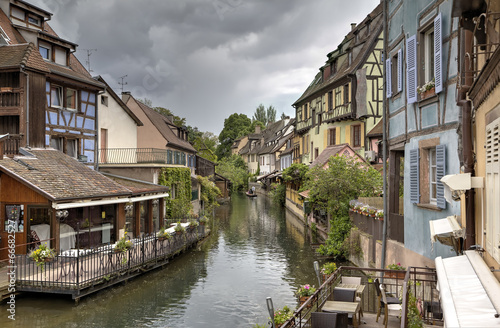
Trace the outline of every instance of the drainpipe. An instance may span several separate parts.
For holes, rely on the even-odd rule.
[[[472,18],[462,16],[462,36],[463,42],[461,46],[463,59],[462,74],[462,84],[458,92],[458,99],[457,104],[462,110],[462,160],[464,169],[464,173],[469,173],[473,176],[475,175],[474,164],[472,126],[472,108],[471,101],[467,99],[467,94],[473,82],[473,63],[471,55],[473,51],[472,47],[473,43],[473,32],[475,25]],[[466,235],[464,248],[467,249],[476,244],[475,221],[475,205],[474,200],[475,192],[472,188],[465,192]]]
[[[30,132],[29,134],[30,129],[29,125],[30,121],[30,112],[29,105],[30,107],[29,96],[29,74],[26,73],[24,69],[24,65],[22,65],[20,71],[22,73],[26,76],[26,147],[29,148],[30,146]]]
[[[383,138],[382,142],[383,152],[383,204],[384,218],[383,223],[381,264],[381,269],[385,268],[386,255],[387,233],[387,222],[389,219],[387,201],[387,132],[386,121],[387,109],[387,98],[385,95],[383,98]],[[383,53],[384,57],[383,64],[383,86],[386,86],[385,65],[385,60],[387,57],[387,26],[387,0],[381,0],[383,4],[383,20],[384,24],[383,31]]]

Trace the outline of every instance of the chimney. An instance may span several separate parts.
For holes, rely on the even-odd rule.
[[[129,91],[125,91],[123,92],[122,93],[122,100],[125,104],[127,103],[129,98],[131,97],[131,93]]]
[[[258,125],[256,125],[255,128],[255,132],[256,134],[260,134],[261,130],[261,127]]]
[[[356,23],[351,23],[351,31],[355,29],[357,25]]]

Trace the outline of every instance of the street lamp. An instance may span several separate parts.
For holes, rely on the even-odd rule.
[[[271,297],[267,297],[266,300],[267,307],[270,315],[271,320],[272,328],[275,328],[274,315],[274,311],[273,302]]]

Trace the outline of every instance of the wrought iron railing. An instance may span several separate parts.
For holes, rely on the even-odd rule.
[[[105,149],[99,149],[99,159],[101,164],[168,164],[181,165],[185,166],[187,163],[185,153],[178,151],[173,151],[164,149],[150,148],[107,148]]]
[[[133,239],[133,246],[126,251],[115,251],[112,244],[89,249],[76,249],[62,252],[41,267],[27,255],[16,255],[16,286],[18,291],[48,291],[67,294],[75,294],[82,290],[120,278],[126,277],[146,268],[155,267],[167,262],[171,257],[198,241],[206,235],[205,226],[201,225],[191,230],[187,229],[186,234],[173,234],[170,239],[162,239],[155,234]]]
[[[422,303],[422,319],[427,323],[437,323],[442,326],[443,322],[442,312],[440,306],[438,292],[436,288],[437,280],[435,269],[427,268],[410,267],[407,271],[388,270],[368,268],[348,267],[340,267],[334,274],[327,278],[310,298],[296,309],[292,317],[281,326],[281,328],[293,328],[311,327],[311,316],[312,312],[320,312],[326,301],[333,299],[334,288],[340,284],[342,276],[356,276],[361,277],[361,283],[366,286],[363,292],[361,303],[364,313],[377,313],[379,302],[375,288],[374,278],[378,276],[384,286],[386,292],[391,294],[395,297],[402,299],[402,313],[401,328],[407,328],[407,320],[409,295],[410,291],[414,297]]]

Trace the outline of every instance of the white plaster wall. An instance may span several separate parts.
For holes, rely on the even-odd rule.
[[[108,129],[108,141],[107,148],[137,148],[137,126],[135,122],[113,98],[107,93],[107,92],[98,96],[98,126],[98,137],[99,143],[98,148],[101,149],[101,129]],[[101,96],[108,96],[108,106],[103,105],[101,102]]]

